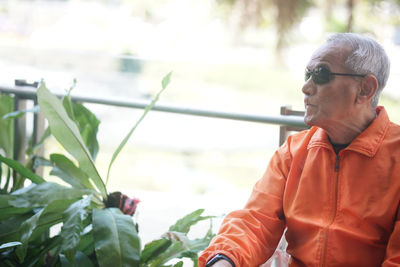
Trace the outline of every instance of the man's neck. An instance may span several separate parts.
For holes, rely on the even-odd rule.
[[[328,126],[323,128],[327,133],[331,142],[337,144],[349,144],[370,125],[377,115],[375,111],[373,111],[363,116],[358,120],[350,119],[332,122]]]

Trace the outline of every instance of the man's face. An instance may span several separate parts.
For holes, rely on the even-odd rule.
[[[331,75],[331,79],[328,83],[322,84],[316,84],[311,77],[304,84],[302,90],[304,94],[305,112],[304,120],[307,125],[312,126],[317,126],[326,129],[340,125],[344,123],[348,123],[350,118],[356,115],[356,111],[355,104],[357,92],[358,80],[352,77]],[[344,65],[345,60],[351,49],[339,45],[325,44],[315,52],[308,63],[307,68],[310,71],[317,67],[322,66],[327,67],[331,72],[344,73],[352,73]]]

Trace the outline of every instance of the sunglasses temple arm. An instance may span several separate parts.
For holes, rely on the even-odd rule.
[[[330,75],[334,75],[347,76],[353,76],[364,77],[367,75],[357,74],[353,74],[341,73],[337,73],[331,72]]]

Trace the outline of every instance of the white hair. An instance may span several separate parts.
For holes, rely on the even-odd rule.
[[[380,94],[385,86],[390,72],[390,62],[388,57],[382,46],[373,39],[363,35],[352,33],[337,33],[328,38],[327,43],[340,44],[346,45],[352,49],[352,51],[348,56],[344,64],[349,69],[358,74],[371,74],[375,76],[378,82],[378,88],[371,102],[372,106],[376,107],[378,104]]]

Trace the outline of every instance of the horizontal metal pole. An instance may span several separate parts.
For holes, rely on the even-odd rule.
[[[164,112],[197,116],[219,118],[234,120],[253,122],[263,123],[286,126],[302,127],[306,127],[302,117],[289,115],[285,115],[269,116],[253,114],[247,114],[231,112],[225,112],[209,110],[184,107],[173,105],[156,104],[153,108],[153,110]],[[121,107],[136,108],[143,109],[150,104],[151,100],[129,100],[107,99],[71,95],[71,99],[74,101],[87,103],[100,104]],[[19,98],[30,99],[36,99],[36,89],[28,87],[0,87],[0,91],[4,93],[17,95]],[[59,98],[64,95],[56,94]]]

